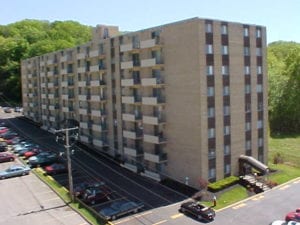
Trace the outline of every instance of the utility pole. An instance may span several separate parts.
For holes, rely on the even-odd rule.
[[[72,203],[74,201],[73,186],[72,166],[71,161],[70,147],[69,135],[69,131],[74,130],[78,130],[78,127],[73,127],[75,128],[67,128],[53,131],[56,133],[61,132],[65,132],[66,137],[65,140],[66,155],[67,159],[68,176],[69,188],[69,192],[71,199]]]

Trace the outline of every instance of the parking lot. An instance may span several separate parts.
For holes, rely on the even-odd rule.
[[[0,208],[0,224],[19,225],[33,225],[41,224],[58,225],[64,224],[69,225],[86,225],[88,224],[80,215],[75,212],[66,204],[46,185],[37,178],[34,174],[30,173],[29,175],[18,177],[0,180],[0,197],[1,201]],[[0,163],[0,169],[1,171],[5,169],[10,165],[16,164],[20,164],[19,160],[12,162]]]

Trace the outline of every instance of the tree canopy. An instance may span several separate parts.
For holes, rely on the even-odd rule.
[[[0,25],[0,89],[6,98],[16,102],[21,102],[20,60],[32,57],[55,51],[61,49],[73,47],[87,42],[91,39],[92,27],[83,25],[74,21],[57,21],[53,22],[36,20],[25,20],[7,25]]]
[[[268,47],[268,64],[269,86],[269,121],[271,134],[278,133],[295,133],[300,131],[300,59],[300,44],[292,42],[284,42],[283,41],[271,43]]]

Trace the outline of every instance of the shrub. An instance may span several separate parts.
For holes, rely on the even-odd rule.
[[[216,192],[233,185],[237,183],[238,183],[239,179],[239,178],[234,176],[230,176],[230,177],[225,178],[216,182],[212,183],[208,185],[208,190],[212,192]]]

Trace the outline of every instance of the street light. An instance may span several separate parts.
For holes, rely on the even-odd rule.
[[[66,154],[67,160],[68,174],[69,188],[69,192],[71,199],[72,203],[74,201],[73,188],[73,184],[72,167],[71,161],[70,146],[69,135],[69,131],[73,130],[77,130],[80,128],[76,127],[72,127],[74,128],[67,128],[58,130],[54,130],[54,133],[65,132],[65,142]],[[56,140],[58,141],[59,138],[57,136]]]

